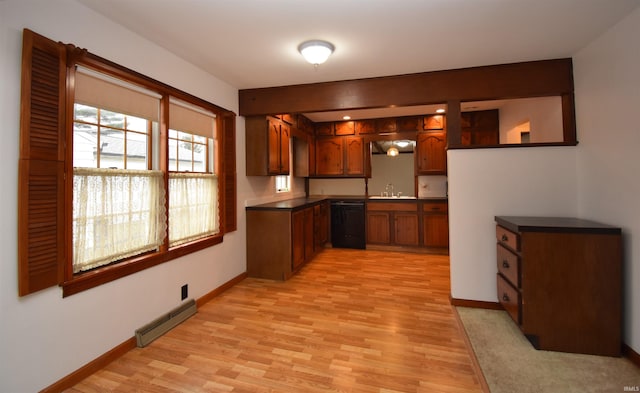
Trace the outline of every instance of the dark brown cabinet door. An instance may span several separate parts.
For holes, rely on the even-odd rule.
[[[357,120],[359,121],[355,121],[355,131],[357,135],[368,134],[375,134],[376,132],[375,120]]]
[[[316,175],[321,176],[327,175],[330,176],[334,176],[342,175],[344,171],[343,168],[343,143],[342,138],[338,137],[336,138],[320,138],[316,140]]]
[[[279,174],[284,175],[288,175],[290,171],[290,126],[286,124],[282,124],[280,129],[279,146],[279,161],[280,169]]]
[[[352,121],[345,121],[341,122],[336,122],[335,125],[335,134],[336,136],[347,135],[353,135],[355,132],[354,122]]]
[[[365,175],[365,151],[363,138],[359,137],[348,137],[345,139],[346,147],[346,166],[345,175]]]
[[[497,109],[480,111],[467,112],[461,113],[461,128],[462,136],[461,143],[464,145],[494,145],[499,144],[499,113]]]
[[[269,120],[268,135],[268,173],[276,175],[280,173],[281,166],[280,159],[280,122],[273,120]]]
[[[316,123],[315,126],[315,132],[317,136],[332,136],[334,131],[334,123],[332,122],[326,122],[324,123]]]
[[[424,117],[423,122],[423,130],[427,131],[428,130],[443,130],[444,128],[444,116],[442,115],[429,115]]]
[[[304,233],[304,260],[307,261],[311,259],[314,255],[315,246],[314,229],[314,212],[313,208],[307,208],[303,210],[304,216],[304,225],[303,229]]]
[[[423,241],[425,247],[437,247],[439,248],[448,247],[449,243],[448,234],[448,214],[435,213],[433,214],[425,214],[423,217],[423,231],[424,237]]]
[[[294,269],[303,263],[305,259],[305,234],[304,230],[305,226],[305,214],[303,210],[292,212],[292,256],[293,254],[292,263],[292,268]]]
[[[367,212],[367,243],[376,244],[390,244],[391,240],[390,235],[390,212]]]
[[[394,226],[395,244],[402,245],[415,246],[419,245],[419,232],[418,213],[412,213],[394,212]]]
[[[418,116],[409,116],[405,117],[401,117],[397,118],[397,129],[399,132],[406,131],[418,131],[421,124],[421,118]]]
[[[383,133],[396,132],[397,130],[397,125],[396,118],[381,118],[375,120],[376,126],[378,133]]]
[[[290,125],[275,117],[254,116],[246,118],[246,172],[247,176],[289,175],[290,171],[290,161],[289,157],[290,147]]]
[[[418,174],[446,174],[446,132],[424,132],[418,134],[417,141],[417,153],[416,157],[417,163],[417,170]]]
[[[328,234],[329,222],[329,202],[324,202],[314,206],[314,247],[316,252],[322,249],[324,245],[328,240],[329,232]]]

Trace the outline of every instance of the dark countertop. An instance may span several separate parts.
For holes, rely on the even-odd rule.
[[[306,198],[297,198],[285,200],[262,204],[251,206],[247,206],[246,210],[292,210],[316,204],[329,198],[326,197],[308,197]]]
[[[501,226],[515,232],[560,232],[573,233],[577,232],[584,233],[600,233],[621,234],[621,229],[613,226],[589,220],[569,217],[545,217],[523,216],[495,216],[495,221]]]
[[[335,200],[340,200],[382,202],[408,202],[431,201],[447,201],[447,197],[437,197],[410,199],[398,198],[377,198],[371,199],[364,196],[344,195],[317,195],[304,198],[296,198],[273,202],[250,206],[246,206],[245,210],[294,210],[313,205],[326,200],[332,201]]]

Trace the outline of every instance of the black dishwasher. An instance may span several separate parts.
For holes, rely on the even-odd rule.
[[[333,248],[344,248],[365,249],[365,205],[364,201],[356,200],[337,200],[331,202],[331,239]]]

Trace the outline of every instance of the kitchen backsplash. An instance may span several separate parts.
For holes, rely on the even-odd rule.
[[[418,198],[435,197],[447,197],[448,190],[447,189],[447,176],[419,176],[418,181]]]

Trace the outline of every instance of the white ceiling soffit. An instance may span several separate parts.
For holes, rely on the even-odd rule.
[[[185,59],[239,89],[266,87],[385,76],[535,60],[570,57],[629,13],[640,4],[639,0],[368,0],[207,0],[76,0],[88,7]],[[311,39],[320,39],[332,42],[336,49],[327,62],[315,68],[304,60],[297,50],[298,44]]]

